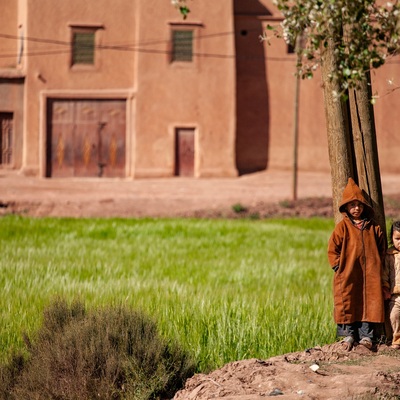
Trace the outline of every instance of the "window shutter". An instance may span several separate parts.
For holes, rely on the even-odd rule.
[[[94,64],[94,58],[95,36],[95,32],[75,32],[73,35],[73,64]]]
[[[193,31],[189,30],[173,30],[172,33],[172,43],[173,47],[172,52],[172,61],[180,61],[191,62],[193,58]]]

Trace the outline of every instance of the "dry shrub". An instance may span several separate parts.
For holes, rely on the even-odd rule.
[[[15,383],[20,375],[23,369],[25,362],[23,355],[20,353],[13,353],[8,364],[0,366],[0,399],[5,400],[11,400],[16,398],[11,393]]]
[[[62,399],[68,400],[109,399],[142,399],[171,398],[189,376],[194,373],[194,366],[187,354],[175,344],[160,337],[155,323],[141,313],[122,307],[108,308],[87,312],[81,302],[76,302],[69,306],[65,301],[57,300],[45,311],[43,325],[34,338],[27,341],[29,356],[24,363],[16,354],[8,366],[2,368],[3,383],[4,387],[0,388],[5,400]]]

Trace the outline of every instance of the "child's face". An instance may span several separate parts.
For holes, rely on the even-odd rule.
[[[400,250],[400,232],[394,230],[393,233],[392,237],[392,241],[394,246],[397,250]]]
[[[359,218],[361,215],[364,209],[364,204],[357,200],[355,200],[348,203],[347,202],[346,208],[347,212],[354,218]]]

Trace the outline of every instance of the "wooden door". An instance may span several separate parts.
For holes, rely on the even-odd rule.
[[[121,100],[50,100],[49,105],[50,114],[48,121],[47,176],[60,177],[125,177],[125,134],[126,120],[125,101]]]
[[[13,162],[13,113],[0,113],[0,147],[1,151],[0,156],[0,165],[5,166],[11,166]]]
[[[175,171],[175,176],[181,176],[190,177],[194,176],[194,168],[195,146],[195,133],[194,129],[190,128],[176,128],[176,134]]]
[[[120,177],[125,176],[126,152],[125,140],[126,122],[126,106],[124,101],[108,101],[100,103],[100,125],[98,125],[99,162],[103,165],[103,172],[102,176],[109,177]]]
[[[48,119],[48,127],[50,127],[51,131],[48,128],[47,144],[46,176],[61,177],[70,177],[74,176],[74,103],[70,101],[56,101],[51,104],[52,106],[50,112],[51,120]]]
[[[87,100],[85,101],[74,102],[74,140],[73,144],[74,154],[74,176],[79,177],[90,177],[101,176],[99,173],[100,169],[99,162],[100,160],[99,153],[98,134],[100,119],[98,104],[96,100]]]

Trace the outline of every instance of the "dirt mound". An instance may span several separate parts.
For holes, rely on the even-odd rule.
[[[229,363],[220,369],[208,374],[197,374],[186,382],[186,387],[175,395],[174,400],[195,400],[217,399],[232,400],[236,399],[247,400],[257,400],[270,396],[277,396],[281,399],[368,399],[398,399],[400,395],[400,353],[384,345],[379,345],[373,352],[360,345],[356,346],[349,352],[342,349],[340,342],[329,345],[308,349],[302,352],[292,353],[263,360],[253,359]]]

